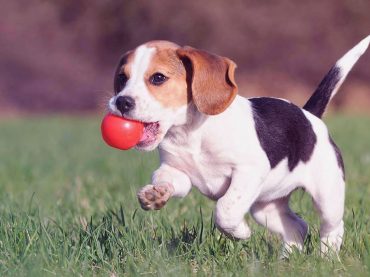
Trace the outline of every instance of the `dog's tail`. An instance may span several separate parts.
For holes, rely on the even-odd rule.
[[[337,92],[340,87],[353,66],[368,47],[370,42],[370,35],[361,41],[354,47],[350,50],[340,59],[336,63],[330,70],[326,75],[310,98],[302,108],[306,110],[318,117],[321,118],[328,104],[331,99]]]

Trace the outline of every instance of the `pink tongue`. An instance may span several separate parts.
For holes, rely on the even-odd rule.
[[[141,142],[154,139],[155,136],[150,127],[152,126],[148,126],[144,128],[144,131],[142,136],[140,140],[140,142]]]

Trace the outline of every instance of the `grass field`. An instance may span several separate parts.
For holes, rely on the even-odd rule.
[[[335,140],[343,151],[347,174],[345,221],[346,234],[339,260],[321,259],[319,254],[318,221],[309,197],[298,191],[293,196],[292,207],[310,223],[310,233],[305,245],[304,253],[293,253],[288,260],[280,260],[280,240],[258,226],[247,216],[254,233],[250,240],[237,242],[226,239],[215,229],[212,220],[212,210],[214,203],[201,195],[194,189],[187,198],[180,200],[171,200],[162,211],[146,212],[140,209],[136,197],[136,190],[149,182],[151,173],[158,164],[157,153],[125,152],[114,150],[105,146],[100,138],[98,117],[33,117],[26,119],[0,119],[0,276],[27,276],[130,276],[135,275],[152,276],[180,276],[194,274],[204,275],[307,276],[370,276],[370,117],[337,115],[328,118],[327,122]]]

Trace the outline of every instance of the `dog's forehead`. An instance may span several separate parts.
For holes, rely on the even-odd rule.
[[[153,55],[156,51],[156,49],[152,47],[148,47],[148,46],[144,44],[136,48],[133,54],[133,58],[131,59],[131,63],[126,65],[128,71],[129,71],[130,78],[134,78],[135,79],[143,76],[145,73],[150,64]]]
[[[163,67],[171,68],[171,71],[178,69],[179,65],[179,60],[177,57],[176,50],[181,47],[174,43],[167,41],[162,41],[158,40],[156,41],[150,41],[139,46],[133,50],[126,53],[121,60],[120,65],[120,71],[125,72],[127,76],[138,75],[144,75],[148,68]]]
[[[152,42],[146,43],[147,47],[155,48],[155,50],[151,58],[150,64],[148,68],[148,74],[152,74],[156,71],[159,71],[165,74],[176,75],[183,72],[183,68],[182,63],[176,52],[177,49],[179,49],[179,46],[173,43],[165,41],[156,41]]]

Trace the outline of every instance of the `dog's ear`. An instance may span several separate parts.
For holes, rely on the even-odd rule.
[[[186,68],[187,74],[191,75],[187,78],[188,84],[191,88],[191,92],[194,103],[199,111],[205,114],[214,115],[221,113],[231,104],[235,97],[238,89],[234,77],[234,73],[237,65],[231,60],[227,58],[219,56],[203,51],[186,46],[177,50],[177,54],[184,64]]]

